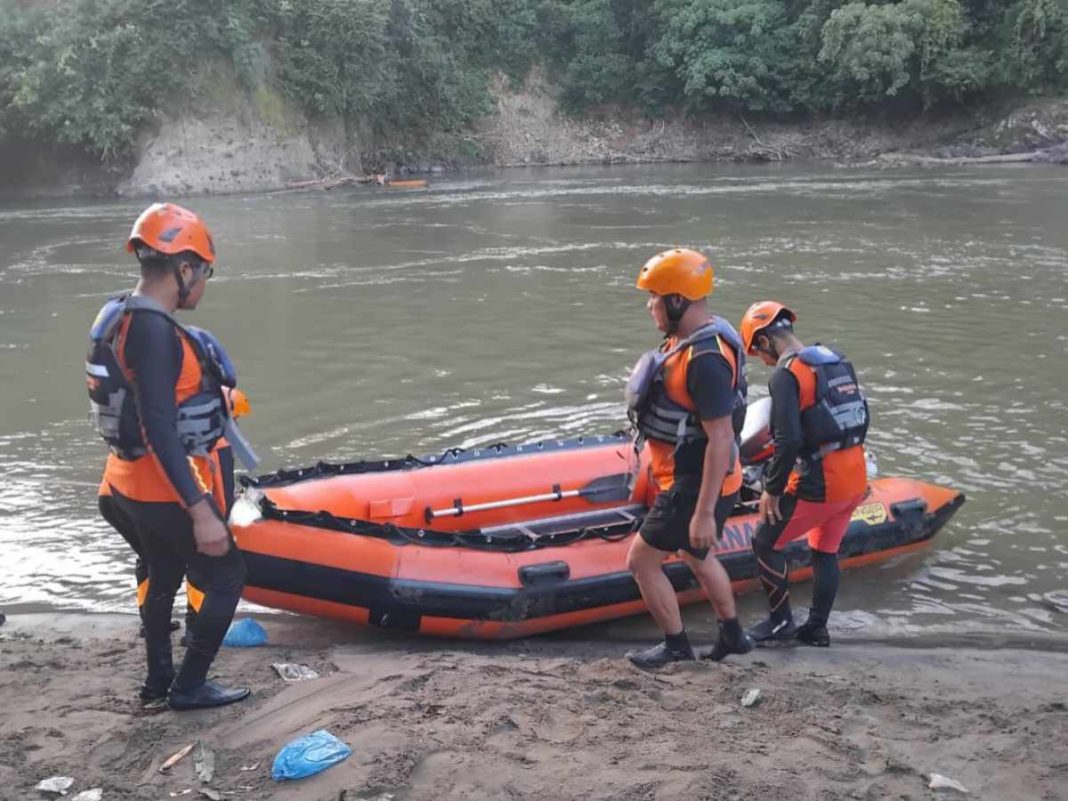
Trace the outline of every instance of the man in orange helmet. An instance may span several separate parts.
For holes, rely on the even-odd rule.
[[[759,508],[761,521],[752,541],[760,576],[769,600],[770,617],[748,631],[756,642],[795,640],[815,646],[829,646],[827,623],[839,586],[838,551],[853,512],[867,491],[866,461],[863,446],[869,422],[868,407],[852,365],[837,351],[821,345],[805,347],[794,332],[795,313],[779,302],[763,301],[751,305],[741,321],[741,334],[746,353],[759,355],[766,365],[775,367],[769,382],[774,453],[767,469]],[[792,541],[808,534],[814,578],[812,603],[807,621],[799,627],[794,623],[789,601],[788,564],[783,550]]]
[[[204,295],[216,255],[210,233],[198,215],[172,203],[154,203],[135,220],[126,248],[140,261],[141,279],[131,294],[108,301],[93,324],[86,366],[92,422],[111,449],[103,477],[115,506],[135,530],[149,578],[143,610],[148,675],[141,689],[141,699],[147,706],[166,702],[175,710],[220,706],[244,699],[251,692],[246,688],[229,689],[207,681],[207,674],[232,619],[244,582],[245,566],[221,514],[225,506],[223,478],[216,447],[231,423],[224,393],[225,377],[200,340],[172,316],[179,309],[194,309]],[[170,619],[175,595],[186,573],[204,597],[189,636],[188,649],[177,673],[172,660]]]
[[[626,655],[638,666],[648,668],[695,657],[684,629],[674,588],[661,565],[670,553],[678,553],[692,572],[709,599],[721,626],[718,641],[705,656],[714,660],[750,651],[753,645],[738,624],[730,580],[724,568],[710,552],[721,535],[725,521],[736,501],[742,477],[735,441],[745,414],[744,354],[738,334],[728,322],[710,313],[706,300],[713,288],[713,269],[707,258],[692,249],[672,249],[656,255],[643,266],[635,286],[650,293],[647,306],[657,328],[666,336],[662,346],[642,357],[634,369],[627,390],[628,411],[638,431],[639,442],[649,442],[652,476],[660,491],[629,551],[628,566],[653,617],[665,635],[664,643]]]

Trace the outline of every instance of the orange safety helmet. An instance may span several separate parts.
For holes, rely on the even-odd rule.
[[[661,296],[677,294],[691,301],[702,299],[712,293],[714,270],[708,258],[694,250],[677,248],[664,251],[649,259],[641,269],[636,284],[637,289],[649,291]]]
[[[215,250],[210,232],[197,214],[173,203],[154,203],[143,211],[135,221],[126,245],[127,252],[135,252],[139,243],[165,255],[175,255],[189,250],[209,264],[215,261]]]
[[[783,304],[776,301],[758,301],[750,306],[743,316],[740,326],[740,334],[745,352],[751,355],[755,353],[753,345],[756,335],[782,317],[786,317],[792,324],[797,318],[795,313]]]

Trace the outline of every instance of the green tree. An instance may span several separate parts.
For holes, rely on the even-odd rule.
[[[1059,90],[1068,87],[1068,2],[1064,0],[1017,0],[1006,8],[999,33],[1006,46],[1002,52],[1002,78],[1008,85],[1037,91]]]
[[[656,17],[643,0],[542,0],[537,7],[540,50],[560,85],[564,106],[572,110],[613,102],[648,106],[656,106],[675,98],[670,76],[663,72],[652,57],[650,51],[658,36]]]
[[[1068,86],[1068,0],[67,0],[0,0],[0,135],[73,143],[109,158],[127,153],[139,133],[171,111],[192,107],[213,95],[217,75],[233,73],[243,88],[283,93],[308,113],[335,115],[408,140],[465,128],[490,108],[488,78],[498,71],[520,80],[534,64],[546,67],[559,87],[566,109],[579,113],[609,103],[641,107],[653,113],[681,105],[692,111],[727,109],[775,114],[871,109],[903,113],[949,99],[962,102],[993,95],[1064,91]]]
[[[779,0],[656,0],[655,7],[662,22],[662,34],[654,49],[659,64],[672,71],[681,85],[681,92],[689,106],[696,109],[718,105],[761,111],[788,111],[793,107],[790,79],[800,55],[799,43],[793,33],[784,3]]]
[[[159,114],[162,98],[183,83],[176,67],[184,54],[181,43],[155,37],[145,24],[145,17],[163,10],[164,2],[147,3],[130,2],[84,3],[79,14],[53,14],[34,39],[29,61],[14,81],[16,88],[10,105],[31,131],[53,135],[58,141],[83,145],[108,157],[129,149],[141,127]]]
[[[388,68],[389,64],[386,36],[390,7],[389,0],[318,0],[314,2],[281,2],[273,23],[277,30],[276,60],[279,82],[285,93],[306,109],[314,113],[355,117],[368,113],[384,95],[390,93]]]
[[[873,103],[897,94],[910,80],[909,63],[916,51],[908,15],[899,4],[871,5],[855,2],[834,11],[823,27],[823,45],[818,57],[828,68],[828,80],[832,105],[837,106]]]

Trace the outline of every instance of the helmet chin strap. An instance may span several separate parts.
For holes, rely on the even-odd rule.
[[[181,275],[181,262],[173,268],[173,272],[178,288],[178,297],[180,306],[187,300],[192,290],[202,278],[205,271],[203,265],[193,268],[193,276],[190,282],[186,284]]]
[[[181,266],[180,264],[173,267],[173,273],[178,289],[178,295],[179,305],[183,304],[187,299],[192,288],[192,284],[187,285],[184,281],[181,274]]]
[[[668,320],[668,335],[674,335],[677,331],[682,318],[690,306],[692,301],[679,295],[665,297],[665,309]],[[672,297],[677,299],[677,304],[672,299]]]

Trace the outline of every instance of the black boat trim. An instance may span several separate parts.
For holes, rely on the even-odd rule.
[[[532,531],[533,524],[497,527],[492,530],[445,531],[428,528],[414,528],[338,516],[326,511],[310,511],[281,509],[266,497],[259,499],[258,507],[263,518],[303,526],[387,540],[395,546],[412,545],[447,548],[459,547],[477,550],[510,553],[564,546],[588,539],[600,539],[615,541],[627,537],[639,528],[645,515],[635,514],[598,525],[585,525],[563,531],[540,534]],[[614,513],[615,509],[605,509],[606,517]]]
[[[383,627],[418,630],[422,616],[515,623],[639,600],[640,593],[630,574],[624,571],[588,578],[535,583],[517,589],[391,578],[246,551],[247,586],[370,610],[371,623]],[[842,543],[840,558],[847,559],[924,542],[932,538],[965,500],[961,493],[953,501],[922,517],[907,515],[872,525],[861,520],[852,521]],[[755,558],[749,548],[721,555],[720,559],[733,581],[756,578]],[[677,592],[698,587],[692,573],[680,561],[665,566],[665,571]],[[811,555],[806,545],[800,541],[792,543],[785,551],[791,570],[809,566]],[[752,531],[746,531],[744,536],[751,539]]]

